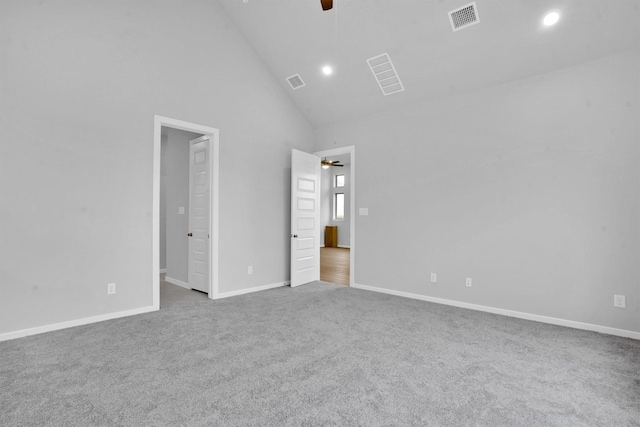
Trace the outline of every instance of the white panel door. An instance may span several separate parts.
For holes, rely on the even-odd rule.
[[[209,293],[209,251],[210,219],[210,143],[208,135],[190,141],[189,195],[189,261],[188,282],[190,288],[204,292]]]
[[[292,178],[291,187],[292,191],[291,204],[291,283],[292,287],[319,280],[320,272],[320,246],[319,242],[320,230],[319,220],[320,216],[320,163],[321,159],[317,156],[293,149],[292,154]]]

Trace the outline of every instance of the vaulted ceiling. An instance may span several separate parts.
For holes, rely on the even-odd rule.
[[[469,4],[468,0],[335,0],[332,11],[323,11],[318,0],[220,0],[222,6],[294,102],[315,128],[338,122],[357,119],[385,109],[396,108],[429,99],[434,100],[521,79],[627,50],[640,48],[640,0],[476,0],[480,23],[453,32],[447,12]],[[368,66],[367,59],[388,52],[406,90],[389,96],[383,95]],[[543,16],[553,9],[561,14],[560,21],[553,27],[542,26]],[[298,73],[307,85],[296,90],[291,89],[285,78]],[[321,71],[322,65],[334,66],[334,74],[326,77]]]

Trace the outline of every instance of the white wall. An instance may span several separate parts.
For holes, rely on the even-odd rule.
[[[339,126],[337,140],[358,146],[357,207],[369,207],[369,216],[356,217],[357,255],[354,280],[360,284],[640,332],[640,156],[639,152],[640,54],[633,51],[501,86],[431,103],[425,103]],[[333,128],[318,129],[316,151],[333,147]],[[613,294],[626,295],[627,309],[613,308]],[[428,283],[429,272],[438,272],[438,284]],[[473,288],[464,287],[465,277],[473,278]]]
[[[320,245],[325,246],[325,234],[326,226],[331,225],[332,211],[332,184],[331,179],[332,175],[330,169],[321,169],[321,192],[320,215]]]
[[[166,237],[166,276],[188,284],[188,239],[187,235],[189,222],[189,141],[202,135],[166,127],[167,139],[166,149],[162,154],[166,171],[166,227],[165,231]],[[184,208],[184,214],[179,213],[180,207]]]
[[[342,167],[334,167],[327,169],[321,169],[322,173],[321,180],[321,213],[320,217],[321,223],[321,245],[325,245],[325,230],[327,225],[338,226],[338,247],[350,247],[350,209],[351,187],[350,183],[351,175],[351,167],[348,163]],[[345,209],[343,221],[333,219],[333,198],[335,193],[344,193],[345,197]],[[339,174],[345,175],[345,183],[344,187],[338,188],[334,188],[334,177]]]
[[[351,198],[351,164],[345,164],[340,171],[334,169],[333,175],[340,173],[344,174],[345,186],[339,189],[334,189],[335,192],[343,192],[345,196],[344,221],[333,221],[333,224],[338,226],[338,247],[350,247],[350,228],[351,214],[350,210]]]
[[[225,292],[284,281],[289,278],[289,177],[291,147],[312,152],[313,130],[216,2],[206,0],[176,1],[4,0],[0,3],[0,130],[0,333],[152,306],[152,170],[154,113],[220,129],[220,292]],[[117,282],[117,295],[106,296],[106,283]],[[247,265],[254,266],[254,275],[247,275]]]

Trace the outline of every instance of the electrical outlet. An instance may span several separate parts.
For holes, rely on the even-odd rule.
[[[248,266],[247,272],[249,275],[253,274],[253,268],[252,266]]]
[[[466,278],[466,286],[468,287],[472,287],[472,279],[470,278]]]
[[[116,283],[108,283],[107,286],[107,294],[109,295],[116,294]]]
[[[432,283],[436,283],[437,281],[437,274],[435,273],[431,273],[430,276],[430,280]]]
[[[614,295],[614,307],[622,308],[626,308],[626,299],[624,295]]]

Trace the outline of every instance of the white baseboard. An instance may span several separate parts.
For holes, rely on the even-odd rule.
[[[275,288],[289,285],[291,283],[288,281],[281,282],[277,282],[272,284],[263,285],[250,288],[220,293],[213,299],[219,299],[241,295],[249,293],[261,291]]]
[[[191,289],[188,283],[182,281],[168,276],[165,276],[165,281],[173,284],[187,289]]]
[[[58,323],[11,332],[0,334],[0,342],[29,336],[83,325],[135,315],[146,313],[159,310],[157,307],[150,306],[140,308],[105,314]]]
[[[340,245],[338,245],[338,248],[343,248],[350,249],[350,246]]]
[[[364,290],[388,294],[408,298],[463,308],[491,313],[528,320],[596,332],[640,340],[640,332],[626,330],[562,319],[498,308],[439,298],[382,288],[358,284],[353,284],[351,287]]]
[[[53,324],[0,334],[0,342],[24,337],[62,329],[125,317],[140,314],[157,311],[158,307],[149,306],[140,308],[79,319]],[[254,287],[240,290],[221,293],[214,299],[219,299],[255,292],[266,290],[289,285],[290,281],[284,281],[271,284]],[[177,279],[166,277],[165,280],[170,283],[189,289],[188,284]]]
[[[167,272],[167,269],[165,268],[161,268],[160,270],[159,268],[159,273],[162,274]]]

